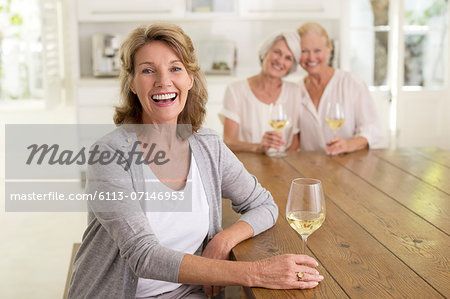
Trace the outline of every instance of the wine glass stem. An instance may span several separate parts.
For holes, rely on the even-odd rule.
[[[303,238],[303,249],[302,251],[304,255],[306,254],[307,242],[307,237],[303,237],[302,240]]]
[[[278,148],[276,149],[277,153],[280,153],[281,152],[280,148]],[[279,130],[281,129],[277,130],[277,132],[281,132],[282,130],[283,129]]]

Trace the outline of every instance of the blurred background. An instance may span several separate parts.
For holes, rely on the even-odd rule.
[[[5,165],[5,124],[112,124],[113,105],[118,102],[118,48],[122,39],[137,25],[164,21],[177,24],[193,39],[202,69],[206,73],[209,95],[205,127],[211,127],[221,134],[223,129],[217,114],[222,106],[223,94],[228,83],[259,73],[260,68],[257,53],[260,44],[270,34],[286,30],[295,30],[303,23],[309,21],[319,22],[326,28],[333,42],[334,49],[329,63],[336,67],[352,72],[364,80],[369,87],[380,117],[385,138],[384,147],[439,147],[450,150],[449,21],[450,8],[447,0],[164,0],[0,0],[0,147],[0,199],[4,207]],[[86,224],[86,213],[5,213],[2,207],[0,214],[0,256],[0,298],[62,298],[73,244],[80,241]],[[304,73],[300,69],[286,79],[297,83]]]

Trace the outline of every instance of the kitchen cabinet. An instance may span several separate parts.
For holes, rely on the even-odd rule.
[[[130,22],[156,20],[172,21],[185,19],[190,20],[210,18],[220,18],[227,17],[235,20],[245,18],[260,18],[264,19],[271,18],[307,18],[317,20],[327,18],[339,18],[341,13],[341,3],[346,0],[331,1],[321,0],[163,0],[129,0],[125,1],[121,0],[117,1],[101,0],[77,0],[78,21],[85,22]]]
[[[203,127],[214,129],[219,135],[223,136],[223,125],[219,119],[218,115],[222,108],[223,99],[227,85],[236,80],[238,80],[238,78],[230,76],[207,76],[208,100],[206,108],[207,112]]]
[[[78,84],[76,106],[77,104],[77,122],[81,124],[113,124],[114,106],[119,104],[120,84],[118,79],[81,79]]]
[[[229,13],[233,14],[236,10],[237,0],[186,0],[186,11],[193,13]]]
[[[223,16],[231,16],[236,14],[238,0],[137,0],[120,1],[99,0],[78,0],[77,5],[78,17],[78,21],[85,22],[128,22],[156,20],[174,20],[202,18],[220,15]]]
[[[137,20],[146,21],[150,19],[155,19],[162,20],[168,18],[183,17],[185,1],[173,0],[133,0],[121,1],[99,0],[78,0],[77,4],[78,16],[78,21],[139,21]]]
[[[267,17],[272,18],[276,17],[291,18],[306,18],[318,20],[318,19],[331,18],[337,18],[341,17],[340,1],[310,0],[246,0],[240,2],[241,6],[241,15],[244,17]]]

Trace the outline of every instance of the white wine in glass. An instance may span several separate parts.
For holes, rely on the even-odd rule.
[[[288,117],[287,112],[283,104],[278,102],[277,102],[270,105],[270,121],[269,123],[272,128],[276,131],[281,131],[288,123]],[[286,155],[287,154],[282,151],[278,150],[273,150],[275,151],[268,151],[267,154],[268,155],[272,157],[285,157]]]
[[[286,120],[272,120],[270,121],[270,125],[274,130],[278,131],[281,130],[287,125],[288,121]]]
[[[333,132],[333,137],[336,137],[336,131],[344,124],[345,120],[344,108],[341,102],[339,101],[330,101],[327,106],[326,115],[325,119],[327,124]]]
[[[286,216],[289,224],[301,237],[303,241],[303,254],[306,253],[307,238],[322,225],[325,219],[326,211],[325,203],[321,181],[316,179],[306,178],[299,178],[292,181],[286,208]]]

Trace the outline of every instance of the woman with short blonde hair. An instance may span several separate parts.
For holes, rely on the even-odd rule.
[[[324,150],[328,154],[335,155],[354,151],[370,147],[378,147],[382,138],[379,121],[374,104],[366,84],[352,74],[332,67],[328,63],[332,49],[332,45],[325,29],[318,23],[310,22],[302,25],[297,31],[301,38],[301,47],[300,66],[308,73],[300,82],[301,94],[300,98],[301,102],[299,112],[300,146],[301,150]],[[341,127],[334,133],[326,122],[326,115],[327,105],[336,101],[342,102],[345,118]]]

